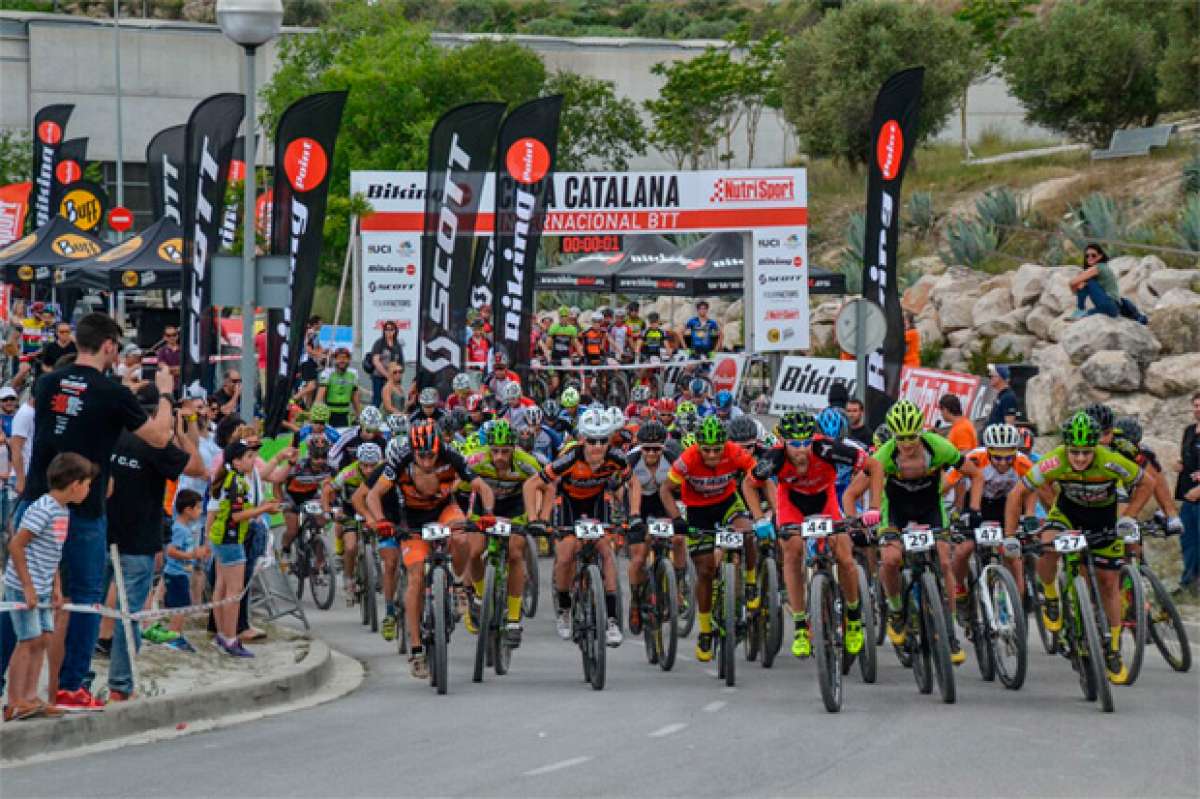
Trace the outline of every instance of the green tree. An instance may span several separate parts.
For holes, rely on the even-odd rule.
[[[965,159],[972,156],[967,129],[968,90],[971,84],[982,80],[995,73],[1007,51],[1006,35],[1019,20],[1030,17],[1031,13],[1028,8],[1036,0],[965,0],[955,15],[955,19],[967,25],[971,33],[971,38],[976,47],[969,54],[969,65],[973,72],[971,80],[963,90],[960,102],[960,133]]]
[[[0,184],[19,182],[29,180],[31,176],[32,160],[32,141],[27,131],[0,129]]]
[[[926,69],[914,146],[924,141],[942,128],[973,74],[968,62],[970,44],[966,29],[928,5],[911,5],[897,2],[862,0],[826,14],[820,23],[804,31],[786,47],[781,75],[784,111],[809,155],[838,157],[853,166],[867,162],[870,136],[870,118],[878,89],[891,73],[922,64]]]
[[[545,94],[560,94],[564,96],[557,155],[558,168],[564,171],[584,170],[589,164],[602,169],[627,171],[629,158],[646,154],[646,130],[635,104],[627,98],[616,96],[615,83],[558,70],[545,82]]]
[[[1162,111],[1188,110],[1200,107],[1200,5],[1190,2],[1174,4],[1170,7],[1171,19],[1167,40],[1157,72],[1159,83],[1158,100]]]
[[[1157,101],[1159,50],[1154,29],[1098,5],[1065,3],[1055,6],[1045,19],[1025,21],[1009,34],[1011,50],[1002,65],[1013,95],[1021,102],[1030,121],[1098,146],[1106,145],[1115,129],[1131,125],[1151,124],[1160,112]]]
[[[782,62],[783,36],[778,30],[766,30],[760,38],[750,39],[750,26],[742,25],[730,39],[731,43],[744,53],[742,60],[736,63],[735,93],[742,110],[747,142],[747,167],[752,167],[754,159],[757,132],[764,108],[780,109],[782,102],[779,80],[779,70]]]
[[[702,54],[691,59],[657,63],[651,70],[652,74],[664,78],[664,83],[657,98],[645,101],[644,106],[651,116],[653,125],[649,140],[681,169],[686,162],[689,169],[712,167],[731,159],[731,141],[734,130],[745,111],[738,98],[741,70],[726,49],[707,48]],[[725,152],[719,149],[724,142]]]

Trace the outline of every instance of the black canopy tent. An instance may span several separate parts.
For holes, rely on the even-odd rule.
[[[173,219],[163,218],[145,230],[110,250],[87,260],[65,266],[57,271],[55,285],[66,288],[109,290],[158,289],[179,289],[182,283],[182,229]]]
[[[742,233],[715,233],[702,239],[684,251],[638,267],[634,267],[616,275],[616,292],[626,294],[645,294],[694,297],[735,295],[742,294],[744,265]]]
[[[33,232],[0,250],[0,265],[3,269],[4,282],[16,285],[36,284],[49,284],[54,276],[55,268],[64,264],[91,258],[104,252],[109,246],[97,238],[81,230],[61,216],[55,216],[47,223]]]
[[[663,237],[656,235],[639,235],[625,237],[626,249],[619,253],[597,253],[588,255],[564,266],[538,273],[535,286],[539,290],[577,290],[610,293],[614,291],[615,277],[629,270],[645,267],[653,268],[664,259],[678,255],[679,249]]]

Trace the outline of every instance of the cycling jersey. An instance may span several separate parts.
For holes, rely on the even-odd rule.
[[[334,414],[345,414],[349,412],[353,395],[357,388],[357,373],[352,369],[348,368],[345,372],[332,368],[323,371],[320,377],[319,385],[326,388],[325,403]]]
[[[629,451],[627,456],[632,476],[636,477],[641,488],[641,514],[642,518],[663,517],[667,515],[659,493],[661,485],[667,481],[672,464],[665,451],[654,469],[648,466],[639,447]]]
[[[668,340],[666,331],[659,327],[649,327],[643,333],[642,338],[641,355],[647,357],[663,357]]]
[[[1022,478],[1027,488],[1036,489],[1050,482],[1058,483],[1060,494],[1054,508],[1061,509],[1063,505],[1085,508],[1103,508],[1116,506],[1118,500],[1118,489],[1131,490],[1141,480],[1142,472],[1139,466],[1116,452],[1103,446],[1097,446],[1092,464],[1082,472],[1076,471],[1071,467],[1065,446],[1061,445],[1042,457],[1035,468],[1029,470]]]
[[[1143,468],[1150,466],[1159,472],[1163,471],[1162,467],[1155,454],[1148,446],[1136,444],[1123,438],[1116,438],[1109,448]]]
[[[549,328],[546,334],[549,338],[550,344],[551,357],[557,360],[570,357],[573,342],[579,334],[578,328],[574,325],[556,323]]]
[[[944,469],[961,468],[964,457],[954,445],[940,435],[926,431],[920,434],[924,466],[916,476],[902,477],[897,460],[897,447],[895,439],[887,441],[871,456],[883,466],[885,478],[884,494],[881,504],[882,525],[886,527],[902,528],[911,522],[945,528],[947,523],[941,499],[941,474]]]
[[[26,317],[21,322],[21,331],[20,342],[22,355],[31,355],[39,352],[46,342],[48,328],[53,328],[44,323],[37,317]]]
[[[628,324],[614,324],[609,331],[614,354],[619,357],[631,346],[631,332]]]
[[[305,458],[293,467],[286,480],[285,489],[291,498],[298,504],[315,496],[320,489],[325,480],[331,476],[332,470],[328,462],[323,463],[318,466],[309,458]]]
[[[442,408],[435,406],[432,414],[427,414],[422,406],[418,406],[416,410],[411,413],[409,417],[410,427],[418,423],[424,421],[432,421],[439,424],[447,414]]]
[[[490,353],[490,342],[484,337],[472,336],[468,341],[466,346],[465,361],[466,367],[473,369],[486,370],[489,361]]]
[[[467,464],[476,475],[489,485],[495,496],[498,506],[503,501],[521,498],[522,487],[527,479],[541,472],[541,465],[534,456],[519,448],[514,448],[510,466],[502,472],[494,461],[490,447],[483,450],[468,457]],[[460,483],[459,490],[469,490]]]
[[[358,447],[363,443],[375,443],[382,448],[387,444],[382,432],[366,438],[360,429],[354,429],[338,438],[332,445],[328,456],[328,460],[332,469],[340,469],[346,463],[356,458]]]
[[[532,454],[544,463],[549,463],[558,451],[562,444],[562,436],[552,428],[544,424],[537,431],[532,448]]]
[[[545,467],[541,474],[543,480],[547,483],[557,482],[566,496],[573,500],[585,500],[600,497],[611,481],[622,482],[628,475],[628,464],[623,454],[615,449],[608,448],[600,465],[594,468],[587,463],[582,446],[574,446],[567,450],[559,457]]]
[[[692,317],[685,325],[687,340],[691,349],[697,353],[708,353],[715,349],[719,328],[718,322],[710,318],[702,320],[698,317]]]
[[[991,462],[987,449],[983,447],[978,447],[966,453],[965,458],[975,464],[982,473],[983,489],[981,510],[984,521],[995,522],[1004,520],[1004,508],[1008,496],[1019,480],[1033,468],[1032,462],[1024,454],[1017,452],[1010,469],[1006,472],[1000,473]],[[955,468],[948,471],[944,479],[944,486],[948,488],[960,482],[964,477],[960,469]]]
[[[841,518],[836,491],[839,466],[856,472],[863,468],[868,457],[865,451],[846,443],[816,436],[813,440],[805,471],[801,472],[788,457],[782,445],[767,451],[758,461],[752,473],[752,480],[757,487],[764,487],[770,478],[776,481],[777,516],[780,525],[797,524],[807,516],[818,514]]]
[[[345,506],[350,506],[352,496],[368,477],[362,471],[361,466],[357,460],[340,470],[334,478],[331,483],[338,498]]]
[[[719,463],[713,468],[705,464],[698,445],[694,445],[685,450],[672,465],[667,478],[681,487],[681,499],[686,507],[717,505],[735,494],[741,475],[752,471],[755,465],[755,459],[735,443],[726,441]]]
[[[331,446],[339,441],[340,435],[337,430],[326,424],[321,432],[321,434]],[[297,434],[297,444],[301,444],[313,435],[313,428],[311,424],[306,424],[300,428]]]
[[[520,378],[518,374],[510,370],[497,370],[486,376],[483,382],[486,389],[494,395],[497,391],[501,383],[510,382],[514,382],[520,384]]]
[[[608,351],[607,333],[602,329],[588,328],[581,335],[581,339],[584,356],[588,363],[594,365],[603,361]]]
[[[212,497],[209,501],[208,509],[215,512],[213,520],[209,526],[209,539],[214,545],[231,544],[243,544],[251,524],[251,519],[245,519],[235,524],[231,522],[232,515],[245,511],[250,503],[250,483],[246,476],[232,470],[227,470],[224,479],[212,488]]]

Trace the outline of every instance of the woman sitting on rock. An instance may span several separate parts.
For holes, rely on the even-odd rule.
[[[1077,319],[1100,313],[1116,319],[1120,314],[1120,292],[1116,275],[1108,263],[1108,257],[1099,244],[1089,242],[1084,251],[1084,270],[1072,279],[1070,285],[1076,296],[1077,308],[1072,318]],[[1093,307],[1089,310],[1086,303],[1090,299]]]

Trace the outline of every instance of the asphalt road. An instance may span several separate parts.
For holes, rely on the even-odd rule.
[[[368,676],[360,689],[338,701],[287,715],[157,743],[1,772],[2,796],[620,796],[816,795],[821,796],[1196,796],[1200,789],[1200,695],[1198,673],[1176,674],[1150,649],[1138,684],[1115,689],[1116,714],[1104,714],[1081,697],[1074,674],[1064,659],[1045,655],[1033,640],[1028,680],[1018,693],[980,680],[972,655],[958,670],[958,704],[918,694],[911,673],[901,668],[889,648],[881,653],[878,684],[862,685],[855,668],[847,681],[843,712],[830,716],[821,705],[813,663],[797,661],[784,651],[772,670],[739,661],[736,689],[717,681],[715,667],[692,659],[693,636],[672,673],[647,665],[640,638],[609,651],[608,686],[598,693],[584,683],[577,648],[556,638],[545,590],[538,617],[527,622],[525,639],[507,676],[470,682],[474,640],[460,625],[451,642],[450,693],[442,697],[411,677],[393,645],[366,631],[338,596],[333,612],[309,611],[317,633],[337,649],[366,663]]]

